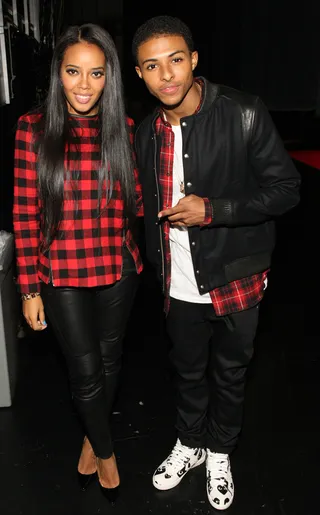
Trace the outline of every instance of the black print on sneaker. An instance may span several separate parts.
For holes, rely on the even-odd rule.
[[[221,494],[225,496],[229,493],[231,497],[232,495],[233,484],[231,482],[230,484],[230,490],[228,481],[223,478],[220,479],[224,481],[224,485],[219,485],[218,484],[217,489]],[[209,494],[211,494],[211,492],[213,488],[211,484],[211,474],[209,470],[208,472],[207,481]],[[218,498],[214,498],[213,501],[216,505],[220,506],[220,499]],[[225,497],[224,502],[225,505],[229,503],[230,502],[230,498],[229,497]]]
[[[221,494],[226,495],[228,492],[228,483],[225,479],[224,481],[224,485],[218,485],[217,489]]]
[[[200,448],[198,451],[197,449],[198,455],[197,459],[200,460],[202,458],[204,451]]]
[[[166,472],[166,467],[172,464],[168,458],[166,465],[160,466],[156,471],[154,475],[159,475],[165,473],[165,479],[169,479],[173,476]],[[184,466],[177,472],[177,476],[179,477],[183,477],[188,471],[191,467],[190,458],[187,458],[184,462]],[[203,451],[200,447],[200,449],[196,449],[194,455],[197,456],[197,460],[200,460],[203,455]]]
[[[161,474],[161,473],[165,472],[166,469],[165,466],[161,466],[163,467],[160,467],[156,470],[155,475]]]
[[[182,469],[177,472],[178,477],[182,477],[188,470],[190,467],[190,458],[189,458],[184,462],[185,464]]]

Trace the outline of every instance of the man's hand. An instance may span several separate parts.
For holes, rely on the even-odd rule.
[[[174,227],[188,227],[203,224],[205,217],[205,206],[204,201],[201,197],[191,194],[179,200],[179,202],[173,207],[162,211],[158,213],[158,218],[167,217],[170,224]]]
[[[44,308],[41,296],[39,296],[27,300],[23,300],[23,314],[29,326],[34,330],[39,331],[45,329],[47,326],[45,319]]]

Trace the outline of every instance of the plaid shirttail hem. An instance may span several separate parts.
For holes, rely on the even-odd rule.
[[[212,290],[210,294],[214,309],[217,316],[224,316],[228,314],[239,312],[255,306],[262,300],[265,292],[267,275],[269,270],[264,271],[266,272],[261,273],[229,283],[225,286]]]
[[[226,285],[215,289],[209,292],[212,302],[213,308],[215,312],[216,316],[220,317],[239,312],[249,309],[259,304],[264,297],[266,280],[269,269],[264,272],[229,283]],[[164,306],[164,311],[167,316],[170,306],[170,295],[165,295]]]

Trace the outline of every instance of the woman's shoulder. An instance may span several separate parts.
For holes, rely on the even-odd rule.
[[[19,117],[17,121],[17,129],[21,132],[29,133],[33,134],[33,137],[38,138],[39,134],[43,133],[43,127],[44,115],[42,111],[36,110],[32,110],[34,111],[29,111]]]
[[[43,118],[43,112],[39,111],[29,111],[19,117],[18,120],[19,123],[23,123],[32,124],[30,125],[38,124]]]

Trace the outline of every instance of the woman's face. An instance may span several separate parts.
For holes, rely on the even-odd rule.
[[[60,69],[60,76],[67,102],[69,112],[73,114],[92,115],[98,113],[98,102],[103,91],[105,83],[106,63],[104,54],[98,46],[85,42],[79,42],[69,47],[66,51]]]

